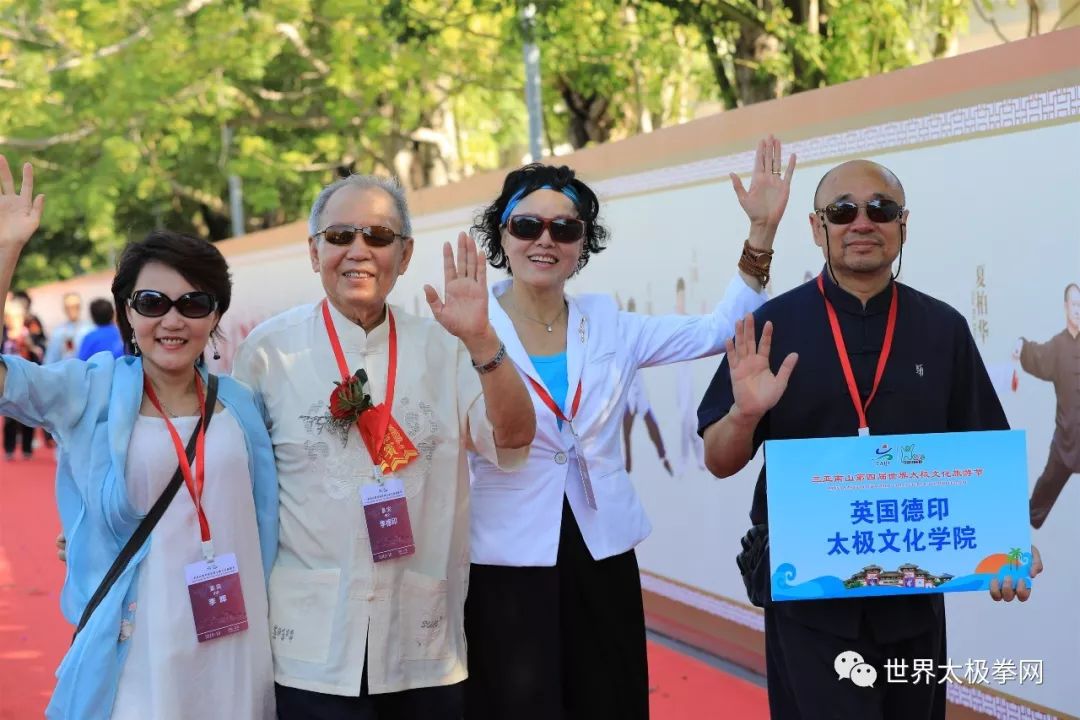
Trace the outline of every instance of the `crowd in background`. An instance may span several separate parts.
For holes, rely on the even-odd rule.
[[[97,352],[108,351],[116,358],[124,354],[123,342],[115,322],[115,310],[110,299],[96,298],[89,305],[89,321],[84,317],[82,297],[75,292],[64,295],[63,302],[66,321],[47,334],[39,317],[31,312],[32,300],[26,291],[14,291],[7,299],[0,338],[0,353],[15,355],[39,364],[49,364],[71,358],[87,359]],[[25,460],[33,457],[35,438],[34,429],[6,416],[3,420],[3,450],[7,460],[14,460],[18,449]],[[43,431],[42,442],[48,447],[54,446],[51,437]]]

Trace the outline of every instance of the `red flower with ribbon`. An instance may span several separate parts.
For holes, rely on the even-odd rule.
[[[330,414],[333,419],[344,424],[351,424],[357,422],[361,414],[373,407],[370,395],[365,392],[363,388],[368,382],[368,378],[364,369],[359,369],[347,380],[334,383],[335,387],[331,394],[329,402],[330,408]]]

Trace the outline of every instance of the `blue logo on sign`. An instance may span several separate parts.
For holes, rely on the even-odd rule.
[[[880,466],[886,466],[890,464],[894,458],[892,450],[888,444],[884,444],[877,449],[876,448],[874,463]]]

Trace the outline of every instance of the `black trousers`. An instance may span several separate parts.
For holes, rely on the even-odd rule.
[[[365,667],[360,697],[339,696],[287,687],[279,684],[275,684],[278,720],[461,720],[463,703],[463,684],[422,688],[392,693],[372,695],[368,692]]]
[[[1062,460],[1055,447],[1051,444],[1047,463],[1033,490],[1030,502],[1030,521],[1033,528],[1037,529],[1041,527],[1070,477],[1079,470],[1070,467]]]
[[[3,447],[5,454],[9,455],[14,453],[21,437],[21,445],[22,453],[26,456],[32,455],[33,451],[33,442],[34,428],[29,426],[24,425],[13,418],[5,417],[3,427]]]
[[[472,564],[465,614],[469,675],[466,685],[466,720],[645,720],[649,716],[648,675],[645,628],[639,571],[634,551],[597,561],[589,552],[565,497],[558,555],[555,567],[510,567]]]
[[[772,607],[765,609],[767,685],[771,719],[776,720],[945,720],[947,684],[938,684],[944,676],[941,666],[946,665],[946,641],[944,621],[926,633],[898,642],[882,643],[874,640],[872,629],[864,625],[855,641],[805,626]],[[857,685],[849,679],[840,679],[835,668],[836,656],[847,651],[855,651],[876,670],[877,678],[871,687]],[[915,659],[931,661],[935,677],[918,676],[919,683],[913,682]],[[895,670],[894,677],[905,682],[889,683],[886,662],[906,662],[906,671]],[[959,678],[963,669],[954,672]]]

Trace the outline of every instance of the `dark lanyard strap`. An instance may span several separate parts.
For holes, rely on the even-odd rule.
[[[94,611],[103,600],[122,573],[135,553],[141,548],[173,499],[184,479],[179,463],[177,469],[169,483],[123,548],[99,585],[83,612],[72,639],[73,644],[78,634],[85,626]],[[216,406],[218,390],[218,377],[209,373],[208,378],[204,416],[199,420],[186,448],[188,463],[194,458],[197,439],[201,430],[208,428]]]

